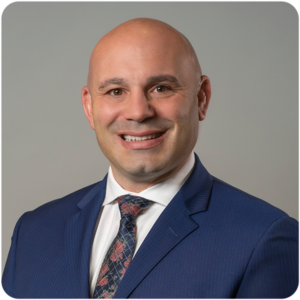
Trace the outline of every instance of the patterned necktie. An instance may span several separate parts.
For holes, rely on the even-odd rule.
[[[136,227],[135,220],[138,213],[143,209],[153,203],[152,201],[139,197],[131,195],[124,195],[117,198],[121,215],[120,225],[119,230],[108,251],[102,264],[97,280],[93,296],[93,298],[113,298],[118,286],[129,266],[134,252],[136,240]]]

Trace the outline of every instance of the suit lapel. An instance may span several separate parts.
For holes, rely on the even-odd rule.
[[[66,259],[71,280],[71,284],[73,289],[72,293],[74,298],[89,298],[89,271],[90,257],[95,227],[99,212],[105,196],[106,178],[98,184],[78,203],[78,212],[67,220],[65,228],[65,249]]]
[[[196,155],[196,163],[193,171],[189,178],[183,186],[162,213],[155,224],[150,231],[131,263],[117,290],[114,298],[127,298],[138,285],[157,264],[179,243],[190,233],[199,227],[197,223],[189,215],[206,210],[212,185],[212,177],[204,168]]]

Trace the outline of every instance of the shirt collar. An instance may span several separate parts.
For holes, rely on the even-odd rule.
[[[110,166],[109,168],[107,182],[105,200],[104,198],[103,206],[108,204],[114,201],[118,197],[122,195],[128,194],[140,196],[153,201],[166,207],[180,189],[189,176],[193,168],[195,161],[194,153],[192,152],[189,157],[187,161],[183,167],[168,179],[149,188],[139,193],[130,192],[122,188],[117,182],[114,177]]]

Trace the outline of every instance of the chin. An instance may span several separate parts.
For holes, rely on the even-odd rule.
[[[145,160],[141,162],[132,162],[125,165],[121,166],[124,171],[128,174],[132,176],[142,176],[140,177],[148,176],[152,177],[153,176],[158,175],[164,170],[165,166],[165,164],[157,163],[153,163],[150,161]]]

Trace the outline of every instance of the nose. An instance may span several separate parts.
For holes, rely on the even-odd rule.
[[[139,90],[140,91],[133,91],[131,92],[125,109],[123,112],[124,119],[131,120],[138,122],[141,122],[148,118],[152,118],[155,114],[155,110],[147,98],[144,92]]]

